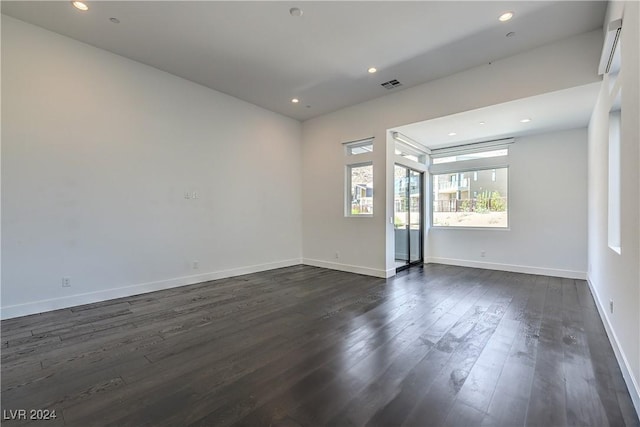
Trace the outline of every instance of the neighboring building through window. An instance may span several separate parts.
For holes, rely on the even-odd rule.
[[[504,228],[508,227],[507,202],[508,168],[503,168],[487,170],[470,171],[433,175],[433,226],[474,227],[485,227]]]
[[[350,215],[354,216],[359,215],[373,215],[373,164],[364,164],[362,165],[348,165],[348,185],[350,196]]]
[[[503,146],[483,150],[473,147],[475,151],[451,148],[439,155],[436,151],[430,170],[432,175],[432,226],[437,227],[500,228],[508,228],[508,166],[506,162],[509,150]]]

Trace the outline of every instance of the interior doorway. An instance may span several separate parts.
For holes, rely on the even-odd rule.
[[[396,272],[412,265],[423,264],[423,203],[424,173],[395,163],[394,174],[394,223],[395,245],[395,260]]]

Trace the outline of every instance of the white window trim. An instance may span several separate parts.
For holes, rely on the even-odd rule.
[[[366,138],[349,141],[342,143],[344,152],[344,168],[343,191],[344,217],[349,218],[372,218],[374,214],[351,214],[351,176],[350,169],[354,167],[371,165],[375,176],[375,168],[373,158],[375,148],[374,137],[368,137]],[[350,153],[350,149],[364,146],[372,144],[372,151],[365,153],[360,153],[356,154]],[[372,208],[375,214],[375,205],[372,197]],[[373,188],[373,193],[375,193],[375,184]]]
[[[429,156],[431,152],[427,147],[398,132],[395,131],[390,133],[394,142],[393,153],[394,164],[400,165],[421,172],[428,172],[428,163],[431,161]],[[415,161],[394,152],[397,150],[413,155],[419,158],[424,157],[424,162]]]
[[[357,157],[365,155],[369,155],[373,153],[374,149],[374,137],[369,137],[363,139],[345,142],[344,141],[343,146],[345,151],[345,155],[348,157],[356,156]],[[367,153],[361,153],[355,154],[350,152],[351,149],[363,147],[367,146],[371,144],[371,150]]]
[[[434,217],[433,206],[433,175],[438,175],[451,173],[472,172],[495,169],[507,169],[507,200],[510,200],[511,185],[509,185],[510,179],[510,168],[507,155],[502,156],[465,160],[446,163],[430,164],[428,170],[430,175],[429,186],[429,193],[431,201],[429,204],[430,229],[437,230],[471,230],[494,231],[510,231],[511,227],[511,209],[507,206],[507,227],[476,227],[446,226],[434,225],[433,221]],[[514,137],[500,140],[474,143],[449,147],[436,150],[432,148],[430,158],[447,157],[455,155],[497,150],[506,148],[515,141]]]
[[[508,148],[509,145],[515,142],[515,138],[505,138],[489,141],[473,142],[457,145],[431,149],[430,154],[431,158],[448,157],[460,154],[468,154],[480,152],[493,151]]]
[[[622,255],[622,240],[621,223],[622,219],[621,208],[621,201],[622,197],[621,184],[621,111],[614,101],[614,105],[612,107],[608,117],[609,121],[609,128],[607,149],[608,167],[607,185],[608,189],[607,194],[607,243],[609,248],[619,255]]]
[[[475,227],[453,226],[442,226],[433,224],[433,201],[432,201],[429,208],[430,214],[430,228],[434,230],[465,230],[488,231],[511,231],[511,218],[510,220],[511,209],[507,206],[507,227]],[[499,168],[507,168],[507,184],[510,180],[510,170],[509,166],[503,166]],[[430,179],[429,189],[431,196],[433,193],[433,179]],[[507,185],[507,200],[510,200],[511,185]],[[464,172],[474,172],[474,170],[464,170]],[[488,169],[480,169],[484,171]]]
[[[491,158],[487,158],[466,160],[448,163],[432,164],[429,167],[429,171],[432,175],[436,175],[448,173],[469,172],[491,169],[508,168],[509,166],[508,159],[508,155],[504,156],[500,156]]]

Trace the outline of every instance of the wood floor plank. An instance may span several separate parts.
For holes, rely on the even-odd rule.
[[[527,424],[558,425],[567,425],[566,412],[563,338],[562,314],[558,307],[562,308],[562,304],[556,304],[561,294],[560,284],[552,280],[548,288],[544,316],[541,323],[539,335],[539,343],[537,348],[535,368],[527,415]]]
[[[389,357],[392,352],[399,349],[388,347],[395,345],[401,348],[404,338],[401,333],[407,333],[418,319],[410,316],[408,311],[401,318],[387,317],[376,331],[371,331],[371,327],[363,327],[360,333],[354,334],[346,340],[342,348],[341,356],[338,361],[334,358],[325,360],[326,366],[332,370],[333,374],[327,374],[324,378],[325,387],[342,372],[351,377],[350,387],[357,387],[361,385],[362,377],[368,377],[370,374],[362,373],[373,368],[372,363],[379,362],[377,356],[381,353]],[[255,421],[264,417],[268,418],[274,408],[278,406],[282,399],[286,399],[286,396],[276,396],[269,402],[264,403],[254,415],[246,414]],[[380,337],[391,340],[392,344],[380,339]],[[303,396],[299,395],[298,400],[301,404]],[[244,423],[251,424],[252,422],[245,419]],[[322,392],[326,390],[315,390],[315,392]]]
[[[148,375],[149,370],[146,370],[143,377],[152,381],[158,381],[154,378],[161,374],[164,382],[172,389],[183,389],[182,383],[190,384],[189,378],[183,376],[180,370],[173,369],[169,375],[166,374],[167,369],[163,368],[158,370],[156,375]],[[182,363],[179,365],[182,367],[193,370],[200,366],[198,363],[194,363],[193,354],[190,354],[191,359],[188,364]],[[216,360],[208,357],[206,351],[201,360],[206,363],[211,363]],[[380,312],[389,315],[393,318],[393,310],[386,306],[384,310]],[[132,405],[136,405],[136,395],[140,393],[134,392],[131,400],[127,399]],[[389,303],[401,297],[404,293],[397,293],[394,297],[389,299]],[[139,385],[141,378],[134,378],[126,377],[129,381],[134,381]],[[200,379],[202,375],[198,371],[195,377],[196,381]],[[400,315],[402,312],[401,307],[396,307],[395,309]],[[364,329],[370,330],[370,325],[362,325],[363,330]],[[156,370],[158,364],[154,363],[151,368],[152,369]],[[108,416],[114,416],[114,411],[109,411]],[[324,319],[325,321],[331,321],[339,317],[334,317],[336,318]],[[276,332],[280,331],[280,328],[271,328]],[[169,368],[176,364],[174,363],[169,363]],[[248,341],[251,342],[255,342],[255,339]],[[353,295],[353,299],[357,297],[357,295]],[[354,343],[360,342],[362,341],[354,341]],[[286,350],[288,348],[285,347],[282,349]],[[344,297],[339,299],[343,301]],[[316,314],[320,316],[320,312]],[[291,342],[295,344],[295,340]],[[175,382],[171,379],[175,379]],[[294,338],[290,336],[289,338]],[[139,404],[144,405],[144,403]]]
[[[566,411],[567,422],[571,425],[587,425],[610,426],[606,410],[596,388],[596,374],[588,345],[587,334],[583,326],[581,313],[569,309],[563,312],[563,346],[565,363],[563,365],[566,380],[565,389],[567,406]],[[563,280],[563,297],[565,289],[570,296],[570,307],[579,307],[577,296],[576,286],[573,281]]]
[[[59,418],[46,424],[54,426],[227,426],[231,425],[316,426],[379,426],[402,425],[437,426],[498,426],[557,425],[640,426],[639,421],[590,291],[585,281],[434,264],[411,268],[388,280],[306,266],[295,266],[1,321],[1,409],[56,409]],[[4,420],[7,426],[44,425],[26,420]]]

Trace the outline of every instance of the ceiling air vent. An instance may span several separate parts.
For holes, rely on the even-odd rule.
[[[393,80],[388,81],[381,84],[381,86],[387,89],[393,89],[402,85],[397,79],[393,79]]]

